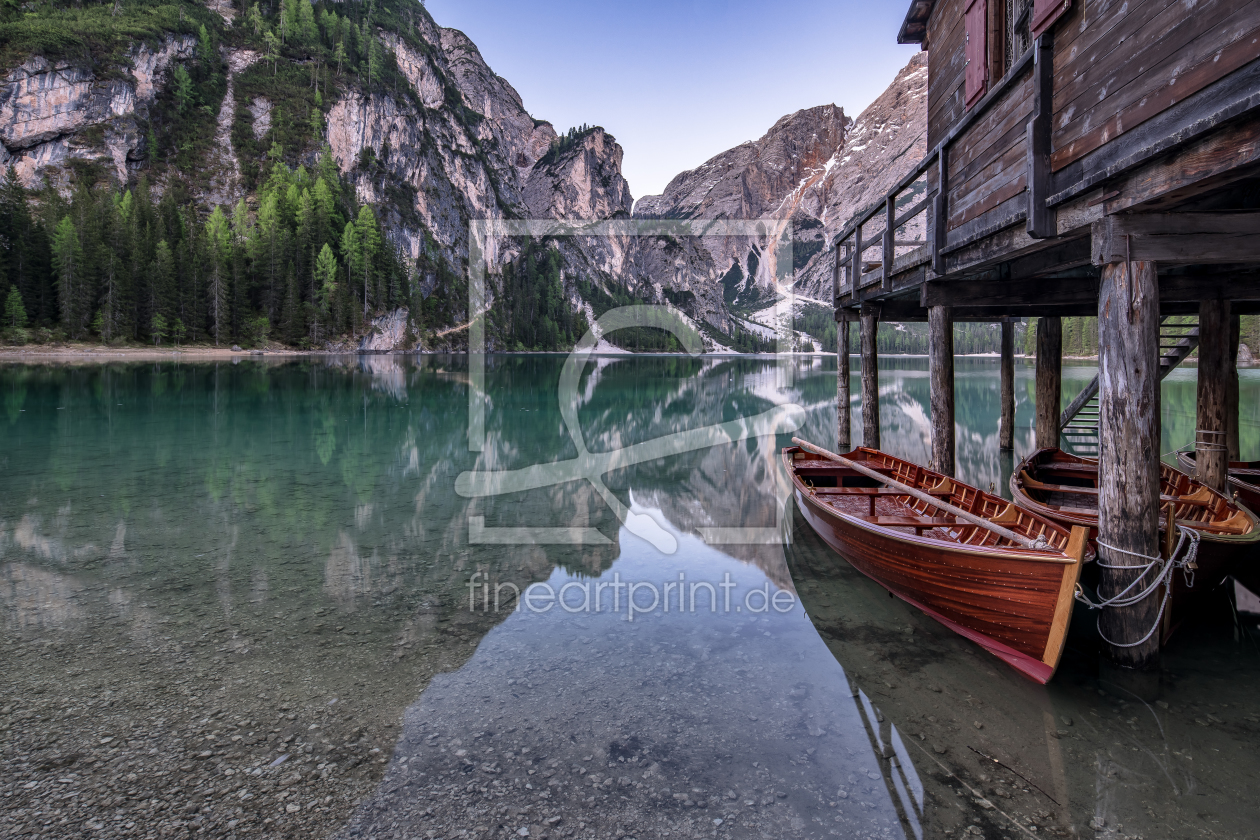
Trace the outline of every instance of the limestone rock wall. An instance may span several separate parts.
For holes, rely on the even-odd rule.
[[[143,116],[158,90],[172,61],[191,57],[196,40],[188,36],[167,38],[155,51],[142,43],[129,54],[128,78],[101,79],[90,69],[68,61],[53,62],[35,55],[7,74],[0,89],[0,169],[13,166],[25,185],[33,186],[41,180],[45,171],[55,169],[72,158],[108,158],[121,180],[126,181],[129,165],[144,158],[143,137],[137,122],[137,115]]]

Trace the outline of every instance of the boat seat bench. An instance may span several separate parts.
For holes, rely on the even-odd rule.
[[[924,530],[941,527],[949,527],[959,525],[958,520],[954,517],[891,516],[864,516],[863,520],[882,527],[913,527],[916,534],[921,534]]]
[[[1022,472],[1020,479],[1025,488],[1038,491],[1079,495],[1097,496],[1099,492],[1096,487],[1086,487],[1043,483],[1031,477],[1027,472]],[[1207,507],[1214,501],[1212,497],[1181,496],[1175,497],[1161,494],[1160,500],[1161,504],[1173,503],[1180,505]]]
[[[866,496],[869,500],[869,515],[874,517],[876,500],[880,497],[909,496],[906,492],[890,488],[848,487],[822,487],[814,489],[815,494],[821,496]],[[954,490],[949,490],[921,490],[919,491],[938,498],[949,498]]]

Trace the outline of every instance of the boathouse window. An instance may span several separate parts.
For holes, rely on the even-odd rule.
[[[1004,0],[1004,10],[1001,75],[1005,75],[1016,61],[1030,45],[1030,26],[1032,11],[1032,0]]]
[[[1047,28],[1067,6],[1065,0],[969,0],[965,8],[966,52],[966,102],[969,109],[989,90],[992,81],[1004,77],[1031,45],[1034,36],[1033,29],[1035,20],[1043,20]]]

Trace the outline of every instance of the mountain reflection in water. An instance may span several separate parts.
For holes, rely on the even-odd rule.
[[[540,836],[923,837],[1093,833],[1108,837],[1245,836],[1255,824],[1257,651],[1248,628],[1213,624],[1178,634],[1159,698],[1143,701],[1100,679],[1089,633],[1074,632],[1061,674],[1048,688],[1033,686],[858,575],[817,540],[795,511],[777,455],[785,436],[747,439],[625,467],[603,477],[622,504],[656,518],[680,543],[668,556],[628,533],[587,481],[473,500],[453,492],[460,472],[517,469],[576,456],[555,400],[563,356],[490,356],[487,365],[486,448],[467,451],[467,359],[369,357],[210,365],[6,366],[0,376],[0,635],[3,646],[0,835],[62,837],[68,824],[108,837],[111,830],[251,836]],[[800,437],[835,445],[835,358],[671,357],[597,357],[579,383],[579,417],[588,449],[600,453],[795,403],[806,409]],[[469,610],[470,577],[500,584],[705,580],[800,594],[803,611],[625,614]],[[997,360],[958,359],[956,379],[959,478],[1004,493],[1012,459],[997,452]],[[928,451],[926,359],[881,359],[883,446],[894,454],[924,462]],[[494,527],[577,526],[600,532],[605,545],[470,545],[470,517]],[[1194,372],[1178,370],[1163,385],[1165,451],[1193,439]],[[1245,370],[1241,388],[1243,457],[1260,451],[1260,379]],[[1032,447],[1032,366],[1017,367],[1016,458]],[[783,536],[773,544],[705,543],[703,536],[742,526]],[[1084,365],[1065,367],[1065,400],[1094,373]]]

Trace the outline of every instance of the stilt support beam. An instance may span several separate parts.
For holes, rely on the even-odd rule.
[[[1228,457],[1231,462],[1241,460],[1239,437],[1239,383],[1237,365],[1238,352],[1241,338],[1241,329],[1240,316],[1231,312],[1230,323],[1230,341],[1228,353],[1228,368],[1226,376],[1226,444],[1228,448]]]
[[[1232,353],[1229,348],[1231,333],[1230,303],[1226,300],[1206,300],[1199,303],[1199,355],[1197,383],[1196,468],[1198,479],[1219,492],[1227,492],[1228,445],[1227,420]]]
[[[1001,450],[1014,450],[1014,322],[1009,318],[1003,320],[1001,324],[1000,400],[999,446]]]
[[[1113,597],[1129,586],[1153,557],[1159,556],[1160,440],[1159,328],[1158,282],[1154,262],[1119,262],[1103,266],[1098,310],[1100,410],[1099,520],[1100,598]],[[1120,667],[1143,669],[1157,665],[1159,657],[1159,630],[1150,633],[1157,620],[1161,600],[1157,593],[1128,608],[1104,608],[1100,621],[1108,658]]]
[[[876,338],[878,323],[877,309],[870,305],[863,305],[860,312],[860,337],[863,433],[863,446],[879,449],[880,444],[877,343]]]
[[[837,451],[843,453],[851,450],[851,413],[849,335],[849,321],[842,320],[837,323],[838,351],[837,399]]]
[[[928,309],[929,323],[929,364],[932,449],[931,469],[949,476],[955,475],[955,425],[953,333],[952,310],[947,306],[933,306]]]
[[[1036,329],[1036,425],[1035,442],[1038,449],[1059,447],[1060,434],[1059,425],[1061,404],[1062,325],[1060,316],[1038,318]]]

